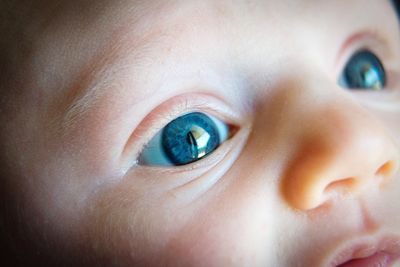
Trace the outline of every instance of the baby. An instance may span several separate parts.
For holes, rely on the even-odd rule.
[[[388,0],[313,1],[307,0],[167,0],[129,1],[40,0],[32,1],[9,0],[1,2],[0,33],[0,214],[1,266],[205,266],[209,267],[238,266],[305,267],[400,266],[400,28],[393,3]]]

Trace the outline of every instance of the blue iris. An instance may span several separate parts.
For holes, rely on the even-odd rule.
[[[361,50],[352,56],[347,63],[345,68],[339,80],[339,84],[343,87],[351,89],[359,89],[376,90],[380,90],[384,88],[386,84],[386,74],[383,65],[376,55],[371,52],[367,50]]]
[[[221,142],[225,141],[228,137],[229,133],[229,126],[212,116],[207,115],[199,112],[193,112],[177,118],[169,123],[153,138],[142,152],[139,158],[139,164],[146,165],[185,165],[199,160],[208,155],[218,148]]]
[[[172,162],[177,165],[184,165],[195,161],[207,155],[211,152],[216,149],[220,142],[219,135],[215,124],[207,115],[197,112],[191,113],[178,118],[168,124],[164,129],[162,135],[162,143],[165,153]]]

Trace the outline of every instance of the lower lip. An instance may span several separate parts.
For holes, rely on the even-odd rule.
[[[358,259],[351,260],[345,263],[338,266],[339,267],[372,267],[376,266],[383,267],[388,267],[392,265],[394,263],[395,259],[393,256],[388,253],[384,252],[379,252],[369,257]]]

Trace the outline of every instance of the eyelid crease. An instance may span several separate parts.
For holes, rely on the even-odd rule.
[[[191,112],[202,112],[213,116],[219,119],[229,125],[241,125],[242,123],[240,114],[235,113],[228,108],[220,107],[221,105],[227,107],[228,105],[218,97],[212,96],[202,93],[187,93],[187,94],[176,96],[164,102],[151,111],[149,113],[138,125],[133,131],[129,137],[122,151],[122,158],[123,162],[132,158],[137,159],[140,154],[151,139],[170,122],[178,117]],[[221,104],[217,104],[218,101]]]
[[[178,117],[186,114],[191,112],[195,112],[210,113],[210,115],[214,115],[215,117],[220,118],[222,113],[223,113],[221,109],[211,105],[210,102],[205,101],[201,102],[194,102],[189,99],[189,96],[178,96],[177,99],[171,99],[172,103],[168,103],[171,101],[167,101],[160,106],[168,105],[172,105],[172,108],[157,107],[156,110],[151,111],[150,113],[150,117],[143,120],[146,123],[140,123],[139,125],[132,134],[134,136],[138,138],[143,138],[149,135],[153,135],[161,130],[170,122]],[[230,120],[222,114],[223,118],[220,120]],[[152,128],[151,133],[144,133],[149,130],[147,128]],[[229,124],[235,124],[235,122],[226,122]],[[156,111],[160,108],[163,111]],[[156,113],[153,115],[151,114],[152,112]],[[183,100],[178,98],[183,97]]]
[[[358,50],[366,49],[371,50],[368,45],[364,44],[369,40],[373,40],[371,42],[375,41],[380,45],[384,46],[386,51],[390,52],[388,39],[384,36],[381,33],[378,29],[366,29],[368,30],[359,31],[351,35],[343,44],[339,49],[336,59],[335,63],[335,68],[336,78],[341,72],[343,67],[350,57],[349,55],[353,54]],[[356,45],[360,43],[362,45]]]

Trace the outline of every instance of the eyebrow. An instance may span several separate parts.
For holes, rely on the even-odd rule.
[[[116,73],[135,62],[135,67],[138,68],[145,65],[144,62],[149,59],[148,57],[154,49],[154,45],[158,43],[165,37],[166,33],[160,30],[159,27],[154,27],[144,35],[137,39],[137,34],[128,34],[124,31],[118,32],[114,42],[105,48],[99,55],[95,55],[92,62],[86,64],[87,67],[69,89],[67,89],[68,94],[66,103],[68,103],[63,110],[64,115],[62,119],[62,129],[65,130],[75,126],[77,122],[81,120],[99,101],[115,79]],[[136,98],[133,104],[139,102],[145,98],[146,94],[141,97]],[[123,63],[127,61],[132,63]]]

